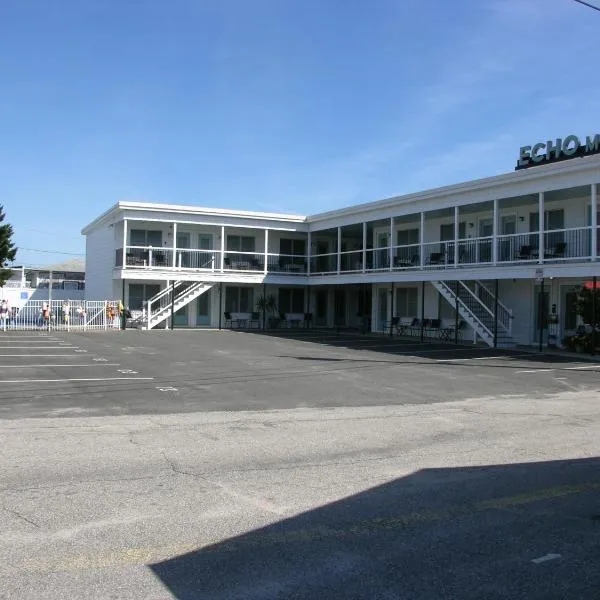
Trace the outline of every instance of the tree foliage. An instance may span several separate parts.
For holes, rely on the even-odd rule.
[[[577,290],[576,310],[577,314],[581,316],[582,320],[585,325],[599,327],[600,325],[600,289],[593,289],[590,287],[582,286]]]
[[[10,262],[14,261],[16,257],[17,249],[12,242],[13,230],[12,226],[8,223],[4,224],[5,215],[2,204],[0,207],[0,287],[3,287],[6,281],[11,277],[12,273],[11,269],[7,268]]]

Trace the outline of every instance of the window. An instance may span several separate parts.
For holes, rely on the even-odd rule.
[[[414,228],[416,229],[401,230],[397,232],[397,245],[402,246],[418,244],[420,243],[419,236],[419,228]]]
[[[396,292],[396,299],[395,316],[402,317],[416,317],[418,314],[418,288],[398,288]]]
[[[145,306],[145,302],[160,291],[160,285],[152,284],[129,284],[129,310],[142,310]]]
[[[248,252],[255,252],[255,238],[249,236],[227,235],[227,251]]]
[[[280,254],[285,255],[293,255],[304,256],[306,253],[306,241],[302,239],[280,239]]]
[[[145,246],[162,247],[162,231],[158,230],[154,230],[132,229],[130,232],[130,244],[133,246]]]
[[[225,311],[229,312],[250,313],[254,311],[253,296],[253,289],[250,287],[227,287],[225,297]]]
[[[574,290],[565,292],[564,311],[564,330],[575,330],[577,327],[577,314],[576,310],[578,293]]]
[[[440,241],[449,241],[454,240],[454,223],[440,225]],[[459,239],[464,239],[466,236],[466,226],[465,222],[459,222]]]
[[[284,314],[287,313],[304,313],[305,308],[304,295],[304,288],[279,288],[279,312]]]
[[[505,235],[516,234],[516,215],[509,215],[501,217],[501,233]]]
[[[564,210],[562,209],[555,210],[545,211],[544,218],[544,230],[546,231],[564,229]],[[530,213],[529,230],[531,232],[535,232],[539,230],[539,212]]]

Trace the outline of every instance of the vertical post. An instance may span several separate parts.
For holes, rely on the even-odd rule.
[[[457,346],[458,342],[459,324],[459,299],[460,281],[458,280],[456,281],[455,296],[455,317],[454,338],[454,342]]]
[[[268,271],[268,254],[269,234],[269,230],[265,228],[264,236],[265,234],[264,251],[264,274],[266,275]]]
[[[266,328],[266,311],[267,287],[263,280],[263,296],[262,317],[262,324],[263,332]]]
[[[126,311],[125,289],[125,279],[123,279],[122,282],[122,304],[123,308],[121,312],[121,330],[125,331],[126,327],[126,315],[125,317]]]
[[[176,258],[177,252],[177,222],[173,222],[173,231],[172,236],[173,234],[172,250],[173,254],[172,259],[172,265],[174,269],[177,265],[177,256]],[[181,256],[179,262],[179,267],[181,267]],[[189,245],[193,247],[193,243]]]
[[[390,304],[391,306],[390,325],[390,332],[389,334],[391,338],[393,334],[393,330],[394,308],[394,282],[391,282],[391,300]]]
[[[541,279],[541,284],[538,310],[539,332],[539,352],[542,352],[543,346],[543,339],[544,319],[544,278]]]
[[[499,293],[499,283],[498,279],[495,279],[495,287],[494,294],[495,292],[494,305],[494,348],[497,348],[498,334],[498,305],[499,301],[498,297]]]
[[[425,283],[424,279],[421,283],[421,306],[420,329],[420,338],[421,344],[424,340],[424,322],[425,300]]]
[[[597,277],[593,275],[592,282],[592,333],[592,341],[591,354],[594,355],[596,349],[597,312],[597,304],[596,306],[597,298]]]
[[[393,268],[394,248],[394,217],[390,217],[390,224],[389,247],[389,269],[391,272]]]
[[[539,252],[538,257],[538,263],[543,265],[545,248],[544,245],[545,240],[544,239],[545,217],[544,208],[544,192],[539,192],[538,200],[539,226],[539,239],[538,248]],[[543,281],[542,284],[543,287]]]
[[[363,221],[362,226],[362,272],[364,273],[366,270],[366,265],[367,243],[367,223]]]
[[[108,328],[108,316],[107,314],[108,302],[104,300],[103,315],[104,329],[107,330]]]
[[[494,199],[493,204],[493,222],[492,245],[492,263],[496,266],[498,259],[498,242],[499,208],[499,203],[498,199]]]
[[[420,244],[419,254],[420,256],[420,266],[422,269],[425,263],[424,248],[425,219],[425,213],[421,211],[420,216],[420,238],[419,236]]]
[[[597,216],[598,212],[597,197],[597,184],[593,183],[591,186],[591,213],[590,217],[591,231],[591,260],[596,262],[598,253],[597,241],[598,241],[598,228]]]
[[[148,331],[151,329],[151,301],[149,300],[147,300],[147,327],[146,327]]]
[[[52,294],[53,278],[53,273],[51,269],[49,272],[49,282],[48,303],[48,307],[50,311],[51,309]]]
[[[307,284],[305,287],[306,301],[306,313],[307,319],[305,325],[307,330],[309,328],[310,322],[310,288]]]
[[[171,312],[170,316],[171,322],[171,330],[175,329],[174,328],[174,314],[175,292],[175,280],[173,280],[171,286]]]
[[[307,235],[307,241],[306,264],[306,269],[307,275],[310,275],[311,271],[311,265],[312,243],[312,238],[310,230]]]
[[[219,284],[219,314],[218,329],[221,330],[222,328],[222,297],[223,285],[221,281]],[[222,269],[222,265],[223,263],[221,261],[221,271]]]
[[[122,241],[123,245],[122,268],[126,268],[127,264],[126,258],[127,234],[128,221],[125,217],[123,220],[123,236]]]
[[[459,262],[459,207],[455,205],[454,210],[454,257],[453,261],[455,266],[457,266]]]
[[[341,269],[341,248],[342,240],[341,227],[338,226],[337,231],[337,273],[339,276]]]
[[[224,268],[224,263],[225,241],[225,227],[221,225],[221,234],[220,255],[220,271],[223,272]],[[218,329],[221,329],[220,325]]]

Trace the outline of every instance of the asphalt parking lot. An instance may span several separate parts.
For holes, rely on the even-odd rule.
[[[247,599],[485,599],[586,600],[600,597],[600,457],[600,363],[576,359],[332,331],[131,331],[119,332],[8,332],[0,336],[0,599]]]
[[[567,390],[576,391],[598,389],[600,364],[556,356],[437,343],[422,343],[418,340],[314,330],[281,330],[273,333],[230,331],[168,331],[142,332],[129,330],[124,332],[59,333],[15,332],[0,337],[0,418],[171,413],[219,410],[261,410],[312,407],[413,405],[504,395],[538,397]]]

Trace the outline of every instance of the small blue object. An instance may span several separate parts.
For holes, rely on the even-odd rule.
[[[20,299],[25,300],[29,299],[28,298],[28,292],[21,292],[20,295]]]

